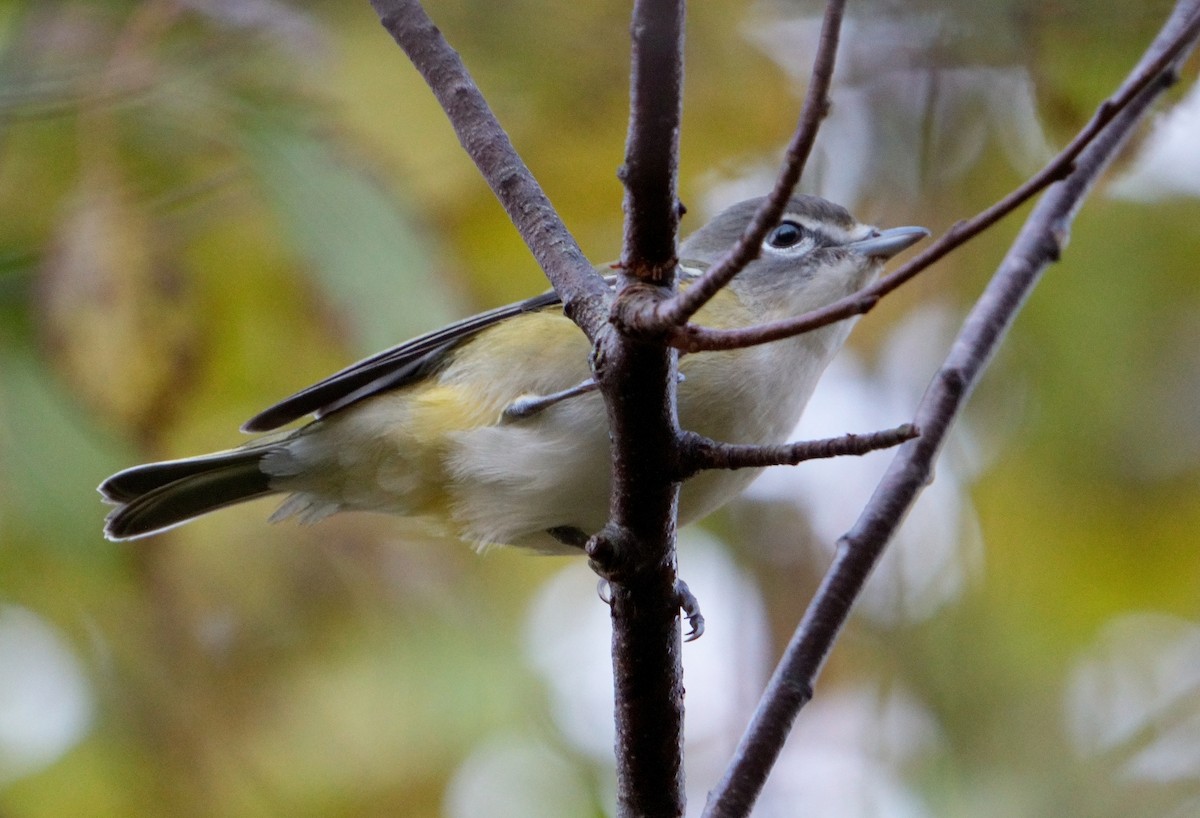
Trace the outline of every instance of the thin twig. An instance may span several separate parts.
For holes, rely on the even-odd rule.
[[[801,115],[774,186],[733,248],[685,290],[658,304],[656,311],[657,326],[678,326],[683,324],[760,254],[762,243],[768,231],[777,225],[800,178],[815,141],[820,124],[830,109],[829,90],[833,74],[845,4],[845,0],[829,0],[826,6],[817,52]]]
[[[548,198],[518,154],[454,49],[446,41],[417,0],[370,0],[382,23],[424,78],[444,110],[464,148],[494,192],[562,300],[565,312],[593,339],[607,321],[609,292],[600,275],[596,273],[552,206]]]
[[[687,431],[680,440],[683,448],[684,479],[702,470],[756,468],[781,465],[793,466],[808,460],[831,458],[841,456],[860,456],[876,450],[891,448],[918,436],[919,432],[913,424],[904,424],[894,428],[860,435],[848,434],[836,437],[770,446],[732,444],[715,441]]]
[[[671,341],[672,345],[685,352],[742,348],[792,337],[841,320],[870,312],[880,299],[906,283],[928,267],[999,221],[1050,185],[1070,173],[1078,156],[1134,98],[1169,65],[1176,60],[1200,25],[1200,21],[1194,20],[1186,25],[1181,37],[1142,70],[1130,76],[1116,93],[1099,105],[1091,119],[1067,146],[1037,173],[1002,199],[970,219],[958,222],[921,252],[892,273],[860,291],[802,315],[749,328],[722,330],[690,325],[679,328]]]
[[[1131,76],[1161,66],[1149,81],[1135,83],[1140,89],[1079,155],[1073,171],[1038,202],[994,277],[967,318],[949,354],[918,407],[915,418],[922,436],[903,445],[853,528],[839,540],[835,559],[791,640],[724,777],[711,794],[704,815],[708,818],[730,818],[749,814],[800,708],[811,699],[813,687],[825,660],[869,574],[916,497],[931,478],[934,461],[952,423],[1024,301],[1048,265],[1056,261],[1069,236],[1070,225],[1088,191],[1155,100],[1175,79],[1174,65],[1196,45],[1200,0],[1189,0],[1179,4]],[[1158,58],[1165,50],[1177,56],[1165,66]]]

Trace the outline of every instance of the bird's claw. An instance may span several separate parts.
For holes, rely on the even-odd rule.
[[[676,578],[674,588],[678,603],[688,622],[689,630],[684,637],[685,642],[695,641],[703,635],[705,627],[705,621],[700,609],[697,599],[683,580]]]

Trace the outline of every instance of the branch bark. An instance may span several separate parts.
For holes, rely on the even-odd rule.
[[[595,377],[605,397],[612,440],[613,466],[609,524],[589,543],[588,552],[598,572],[610,578],[619,816],[683,816],[685,805],[683,766],[683,692],[675,543],[678,495],[677,440],[680,432],[676,410],[677,352],[659,343],[644,343],[617,329],[625,312],[656,301],[664,288],[674,287],[676,238],[680,211],[677,198],[678,139],[682,109],[684,0],[636,0],[632,17],[631,108],[625,160],[620,175],[626,189],[624,245],[612,327],[598,339],[594,354]]]
[[[587,262],[503,131],[459,58],[416,0],[371,0],[382,22],[431,87],[467,151],[505,208],[562,299],[566,311],[593,340],[595,379],[605,396],[614,443],[611,521],[588,546],[594,563],[612,580],[613,642],[617,695],[619,806],[621,815],[682,816],[684,807],[682,760],[682,678],[674,551],[678,424],[675,412],[676,352],[660,344],[641,343],[615,330],[609,317],[644,298],[657,299],[660,287],[673,285],[678,210],[676,188],[682,79],[684,0],[638,0],[634,10],[630,132],[622,176],[626,186],[626,239],[616,300]]]
[[[677,193],[678,143],[682,112],[684,1],[678,0],[636,0],[632,20],[630,118],[624,163],[618,174],[625,187],[625,227],[621,267],[625,274],[651,283],[670,286],[674,272],[675,242],[680,216]]]
[[[835,559],[792,638],[724,777],[711,793],[704,814],[708,818],[729,818],[748,815],[800,709],[810,700],[818,674],[868,576],[898,526],[932,475],[932,466],[951,425],[1023,303],[1048,265],[1057,261],[1067,241],[1072,222],[1087,193],[1157,97],[1176,80],[1176,67],[1195,45],[1200,29],[1200,0],[1181,0],[1122,88],[1135,90],[1079,155],[1070,174],[1050,188],[1035,207],[1006,257],[966,320],[948,356],[921,401],[915,417],[922,436],[903,445],[853,528],[839,540]]]
[[[894,447],[919,435],[918,429],[913,424],[904,424],[894,428],[860,435],[848,434],[837,437],[771,446],[733,444],[715,441],[691,432],[684,432],[682,441],[684,469],[683,480],[705,469],[728,469],[759,468],[784,465],[793,466],[808,460],[848,456],[860,456],[876,450]]]
[[[682,816],[684,807],[682,752],[683,692],[674,552],[678,424],[675,412],[676,352],[661,345],[640,343],[614,330],[609,315],[673,282],[678,218],[676,183],[682,78],[684,0],[639,0],[634,9],[631,117],[626,159],[621,175],[626,185],[626,237],[617,299],[588,263],[496,119],[456,52],[450,47],[417,0],[371,0],[382,23],[422,75],[446,113],[460,141],[508,213],[564,303],[565,311],[593,341],[595,378],[605,397],[613,439],[613,486],[610,524],[589,543],[588,554],[612,583],[620,815]]]
[[[514,148],[460,58],[424,10],[418,0],[370,0],[383,25],[419,71],[442,106],[461,143],[501,203],[564,304],[564,310],[593,341],[607,321],[607,307],[611,296],[600,275],[593,269],[540,186]]]

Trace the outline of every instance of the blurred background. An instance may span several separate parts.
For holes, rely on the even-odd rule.
[[[98,481],[125,465],[235,446],[238,424],[260,409],[359,357],[468,313],[540,292],[547,285],[421,82],[365,3],[259,0],[1,0],[0,5],[0,816],[606,816],[613,802],[607,614],[584,562],[420,541],[398,519],[345,514],[311,527],[266,524],[270,502],[232,509],[156,538],[125,545],[103,541]],[[1200,815],[1200,94],[1195,60],[1079,216],[1068,252],[1032,297],[837,648],[755,813],[764,816]],[[1126,73],[1166,16],[1170,3],[1109,0],[850,3],[830,117],[803,185],[882,225],[923,224],[938,232],[1003,195],[1066,143]],[[694,813],[724,765],[764,681],[828,561],[890,455],[768,472],[740,501],[684,533],[679,564],[708,616],[708,634],[686,648],[689,796]],[[628,2],[429,0],[429,6],[591,259],[619,254],[621,188],[616,179],[626,126]],[[812,3],[707,0],[690,8],[681,188],[690,230],[729,201],[764,192],[798,113],[821,11]],[[945,261],[866,316],[822,385],[797,435],[865,431],[904,422],[1020,222],[1013,218]]]

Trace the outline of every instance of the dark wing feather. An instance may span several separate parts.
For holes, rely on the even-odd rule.
[[[244,432],[263,432],[278,428],[311,413],[320,417],[343,408],[363,399],[400,386],[422,377],[440,364],[446,353],[462,341],[499,322],[514,316],[543,309],[562,302],[553,291],[538,296],[476,315],[390,348],[358,362],[260,412],[241,426]]]

